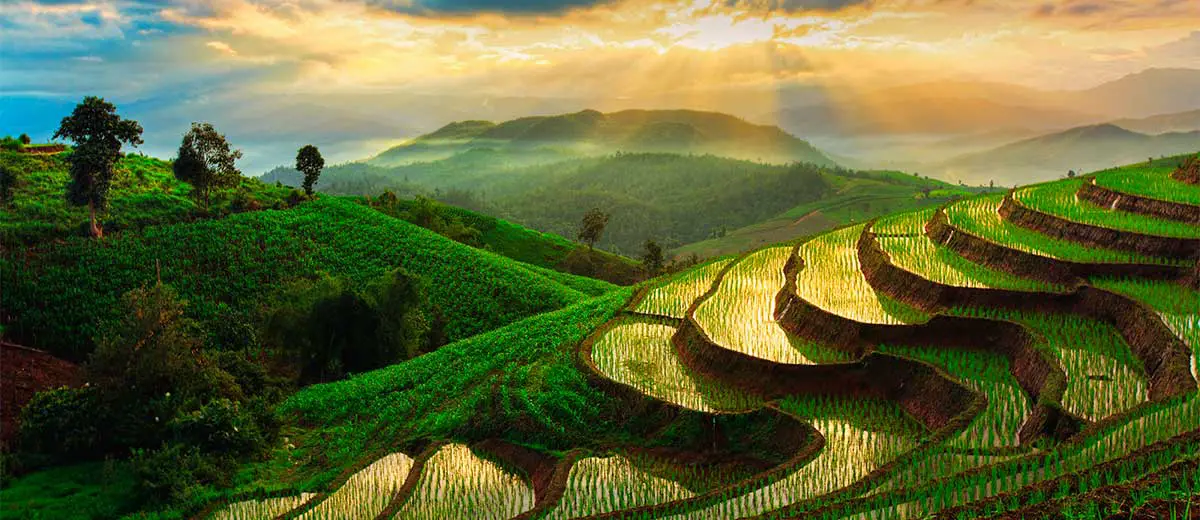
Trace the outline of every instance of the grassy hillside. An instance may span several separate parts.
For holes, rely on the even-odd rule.
[[[617,151],[638,152],[708,153],[748,159],[762,159],[779,162],[798,161],[832,165],[832,161],[806,142],[772,126],[755,125],[727,114],[682,110],[630,110],[605,114],[590,109],[579,113],[521,118],[496,124],[480,121],[456,122],[406,144],[385,151],[370,160],[371,164],[387,166],[447,157],[476,148],[498,149],[522,153],[537,153],[538,148],[560,148],[587,155],[600,155]]]
[[[26,243],[81,234],[88,219],[87,207],[68,206],[63,195],[69,177],[66,154],[27,154],[0,150],[0,168],[13,173],[16,180],[10,205],[0,205],[0,237],[8,244]],[[201,209],[191,197],[191,186],[174,178],[170,162],[140,155],[127,155],[117,162],[110,193],[109,213],[102,219],[104,229],[109,232],[160,224],[193,220],[201,217]],[[243,178],[234,190],[216,192],[209,214],[218,215],[254,209],[286,207],[292,190],[265,183],[253,178]]]
[[[584,298],[584,294],[558,281],[594,292],[604,284],[546,271],[452,241],[427,230],[348,201],[325,198],[288,210],[269,210],[237,214],[221,219],[147,227],[141,231],[121,233],[100,241],[77,238],[39,248],[32,257],[6,256],[2,270],[7,312],[11,315],[5,331],[12,337],[79,360],[86,353],[97,322],[117,312],[116,301],[124,292],[155,280],[156,270],[189,301],[189,312],[203,324],[214,325],[239,316],[246,317],[289,280],[327,273],[361,283],[399,266],[427,279],[430,302],[445,316],[447,337],[455,341],[531,315],[556,309]]]

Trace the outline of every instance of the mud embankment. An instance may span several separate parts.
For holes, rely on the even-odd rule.
[[[20,411],[33,397],[37,392],[64,386],[75,386],[81,384],[83,380],[82,370],[76,365],[43,351],[6,342],[0,341],[0,414],[0,451],[7,451],[17,439]]]
[[[1061,285],[1079,285],[1083,278],[1091,276],[1116,277],[1132,277],[1161,280],[1176,280],[1186,272],[1185,268],[1169,265],[1122,263],[1081,263],[1052,258],[1022,251],[997,244],[963,231],[950,225],[943,209],[939,209],[926,225],[926,235],[937,243],[945,246],[968,260],[1002,271],[1028,278]]]
[[[1151,400],[1162,400],[1185,394],[1196,387],[1190,372],[1190,349],[1162,321],[1154,311],[1141,303],[1116,294],[1085,285],[1075,286],[1067,293],[1047,293],[983,288],[951,286],[931,281],[894,265],[873,234],[867,229],[860,237],[858,251],[864,274],[874,288],[884,294],[931,312],[957,307],[995,308],[1040,313],[1074,314],[1108,323],[1117,329],[1141,364],[1148,380]],[[1032,339],[1014,336],[1003,342],[1012,345]]]
[[[1074,242],[1088,247],[1105,248],[1133,252],[1145,255],[1184,260],[1192,260],[1200,258],[1200,239],[1160,236],[1113,229],[1076,222],[1030,209],[1017,202],[1010,191],[1004,198],[999,209],[1000,215],[1011,223],[1040,233],[1050,237]]]
[[[1172,173],[1171,177],[1176,180],[1187,184],[1200,185],[1200,158],[1195,157],[1191,157]]]
[[[1166,220],[1170,220],[1194,224],[1200,224],[1200,206],[1171,202],[1114,191],[1096,184],[1095,177],[1083,184],[1077,192],[1077,197],[1102,207],[1146,215]]]

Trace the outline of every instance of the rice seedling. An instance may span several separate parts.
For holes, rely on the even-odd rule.
[[[872,231],[881,236],[904,236],[923,235],[926,223],[933,217],[937,208],[928,208],[920,211],[896,214],[880,218],[872,226]]]
[[[898,433],[880,425],[904,423],[903,413],[896,410],[888,411],[886,406],[873,405],[866,401],[807,401],[786,399],[780,403],[780,408],[799,414],[818,413],[826,417],[812,418],[812,425],[825,436],[826,446],[814,459],[780,480],[702,509],[668,517],[672,520],[726,518],[737,518],[765,513],[794,503],[819,497],[855,483],[876,469],[916,447],[919,440],[910,433]],[[855,417],[851,420],[837,417]]]
[[[1003,195],[990,195],[960,201],[948,206],[945,211],[951,225],[973,235],[1002,246],[1019,251],[1066,261],[1086,263],[1123,263],[1169,265],[1184,265],[1181,261],[1103,248],[1087,247],[1070,241],[1055,239],[1034,231],[1016,225],[1003,219],[998,212]]]
[[[954,314],[990,319],[999,319],[1017,322],[1026,325],[1039,335],[1044,345],[1057,355],[1067,378],[1067,384],[1062,400],[1064,408],[1086,419],[1096,420],[1125,411],[1148,399],[1148,386],[1141,365],[1115,328],[1105,323],[1078,316],[1063,314],[1042,314],[1019,311],[971,308],[952,310]]]
[[[887,480],[870,492],[876,494],[918,486],[931,480],[952,476],[968,470],[1000,463],[1020,457],[1026,454],[1003,454],[997,455],[978,452],[971,453],[935,453],[921,459],[895,473]]]
[[[536,501],[533,487],[521,478],[505,471],[494,463],[476,456],[467,446],[455,443],[443,446],[425,463],[415,489],[405,504],[393,518],[397,520],[436,520],[449,518],[483,520],[501,520],[513,517],[531,509]]]
[[[733,259],[722,259],[698,268],[689,270],[649,290],[633,310],[639,313],[684,319],[687,310],[695,299],[707,292],[722,269],[730,263]]]
[[[779,363],[806,364],[846,361],[847,355],[822,345],[791,336],[778,325],[773,316],[776,297],[785,284],[784,267],[791,253],[791,247],[772,247],[751,254],[734,265],[725,275],[714,293],[698,305],[694,314],[696,322],[713,341],[726,348]]]
[[[1149,166],[1140,165],[1117,168],[1096,173],[1094,177],[1097,185],[1117,192],[1131,194],[1165,201],[1185,204],[1200,205],[1200,186],[1185,184],[1170,177],[1175,168],[1173,165]]]
[[[256,499],[237,502],[215,512],[210,516],[210,520],[262,520],[274,518],[300,506],[312,498],[315,493],[304,493],[296,496]]]
[[[935,243],[922,233],[905,236],[879,236],[878,241],[880,246],[887,254],[894,265],[931,281],[945,285],[974,288],[990,288],[1020,291],[1060,292],[1065,289],[1061,286],[1021,277],[986,267],[967,260],[948,248]],[[914,225],[917,220],[929,217],[914,213],[893,217],[894,226],[900,226],[906,221]]]
[[[393,453],[374,462],[348,479],[344,485],[312,509],[299,516],[296,520],[347,520],[373,517],[382,511],[405,481],[413,465],[413,459],[402,453]]]
[[[653,475],[639,468],[629,459],[618,454],[606,457],[590,457],[579,460],[571,468],[563,496],[555,508],[543,518],[550,520],[567,519],[690,498],[694,493],[677,482]]]
[[[1014,199],[1021,204],[1033,210],[1066,219],[1071,221],[1113,229],[1159,236],[1187,238],[1200,238],[1200,226],[1175,221],[1160,219],[1145,215],[1101,207],[1078,199],[1076,194],[1084,179],[1062,181],[1028,187],[1017,190],[1014,194]]]
[[[944,442],[945,447],[956,449],[982,449],[1012,447],[1019,446],[1018,432],[1030,413],[1030,401],[1012,375],[1008,360],[998,355],[979,352],[917,347],[881,345],[878,350],[889,353],[922,361],[940,368],[963,384],[987,397],[987,406],[966,429]]]
[[[687,408],[703,412],[734,412],[754,409],[763,405],[761,400],[723,382],[697,374],[681,363],[671,343],[671,337],[677,330],[673,327],[642,318],[624,317],[593,344],[592,359],[602,373],[610,379],[633,387],[651,397]]]
[[[796,274],[796,290],[799,297],[827,312],[864,323],[889,324],[913,324],[927,322],[930,316],[914,308],[881,295],[872,288],[861,272],[856,245],[859,235],[866,225],[859,225],[841,229],[817,237],[801,245],[797,251],[805,266]]]

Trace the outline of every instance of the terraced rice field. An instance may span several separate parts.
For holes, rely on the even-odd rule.
[[[778,363],[791,364],[813,364],[845,360],[841,353],[820,344],[791,336],[776,322],[773,316],[776,298],[785,281],[784,268],[791,254],[791,247],[773,247],[756,252],[742,259],[725,274],[713,294],[698,305],[695,312],[696,323],[715,343],[731,350]]]
[[[381,458],[352,476],[336,491],[323,500],[313,508],[299,516],[297,520],[328,520],[354,518],[359,518],[382,512],[406,480],[413,465],[413,459],[402,453],[394,453]]]
[[[448,518],[482,520],[501,520],[513,517],[534,508],[535,494],[531,485],[518,476],[503,470],[494,463],[476,456],[467,446],[460,444],[449,444],[442,447],[426,462],[415,488],[402,508],[393,518],[397,520],[435,520]]]
[[[994,288],[1027,293],[1003,304],[970,303],[930,314],[888,297],[899,292],[884,275],[863,276],[861,254],[856,244],[867,225],[844,227],[793,247],[773,246],[650,283],[643,297],[624,308],[581,343],[579,370],[637,392],[620,405],[631,411],[651,410],[646,416],[622,416],[614,434],[590,444],[528,447],[565,460],[544,489],[457,444],[445,444],[425,465],[395,518],[511,518],[532,510],[531,518],[565,519],[610,514],[625,519],[823,518],[899,519],[927,517],[960,505],[969,508],[952,518],[984,518],[1008,513],[1032,519],[1021,508],[1155,475],[1174,463],[1200,457],[1200,377],[1200,293],[1183,268],[1176,279],[1087,276],[1089,264],[1133,263],[1184,267],[1182,262],[1096,248],[1049,237],[1006,221],[997,211],[1001,198],[991,195],[956,201],[944,209],[951,226],[1005,248],[1084,265],[1074,267],[1093,289],[1071,289],[1042,280],[1036,270],[1024,277],[966,260],[953,241],[935,243],[925,235],[933,210],[890,216],[871,225],[888,263],[917,277],[904,276],[904,284],[952,285],[997,298]],[[400,455],[380,468],[369,467],[301,518],[374,518],[403,483],[412,459]],[[1082,204],[1073,195],[1081,179],[1018,190],[1028,207],[1115,229],[1163,234],[1185,229]],[[859,359],[820,343],[791,337],[775,319],[777,299],[790,286],[819,319],[859,326],[864,355]],[[1161,169],[1145,169],[1128,179],[1102,174],[1111,187],[1161,195],[1173,189]],[[675,450],[672,466],[633,454],[650,452],[631,429],[651,422],[654,433],[695,442],[653,447]],[[275,502],[234,504],[212,518],[267,517],[301,502],[301,497]],[[946,325],[967,323],[963,318],[1005,323],[995,330],[1017,332],[999,339]],[[711,460],[744,464],[770,459],[772,465],[737,474]],[[1171,482],[1182,497],[1200,494],[1200,480]],[[813,427],[821,439],[807,438],[785,428],[798,422]],[[1184,351],[1193,380],[1154,379],[1181,374]],[[673,343],[676,333],[705,347]],[[872,372],[888,361],[907,368]],[[789,275],[785,268],[794,253],[799,264]],[[527,401],[541,389],[535,385],[520,396]],[[776,392],[759,391],[772,382],[782,382]],[[518,436],[535,428],[521,422]],[[747,438],[764,442],[748,449]],[[952,400],[956,391],[970,399]]]
[[[651,474],[635,466],[631,460],[619,455],[604,457],[587,457],[575,463],[570,472],[563,497],[553,511],[544,517],[548,520],[568,519],[649,505],[659,504],[691,497],[695,494],[678,483]]]
[[[829,313],[863,323],[897,325],[922,323],[930,318],[927,314],[879,293],[868,283],[861,271],[856,246],[859,235],[863,232],[865,225],[858,225],[841,229],[815,238],[801,245],[796,251],[804,266],[796,275],[796,292],[802,299]]]
[[[288,512],[300,506],[314,497],[316,493],[306,493],[297,496],[257,499],[242,501],[231,504],[214,512],[210,519],[215,520],[253,520],[273,518]]]
[[[1109,249],[1083,246],[1069,241],[1056,239],[1016,225],[1003,219],[998,211],[1003,195],[991,195],[959,201],[946,207],[945,211],[950,224],[956,228],[988,241],[1014,250],[1066,261],[1085,263],[1120,263],[1162,265],[1183,265],[1180,261]]]
[[[1024,206],[1044,214],[1056,216],[1075,222],[1102,226],[1107,228],[1158,236],[1185,238],[1200,238],[1200,226],[1156,218],[1140,214],[1100,207],[1085,201],[1078,200],[1076,193],[1085,180],[1062,181],[1020,189],[1014,192],[1013,198]]]
[[[1164,201],[1200,206],[1200,187],[1188,185],[1176,182],[1163,182],[1163,179],[1169,176],[1174,167],[1142,167],[1127,167],[1098,173],[1094,176],[1096,185],[1121,193],[1131,194]]]
[[[1035,292],[1062,292],[1066,289],[1059,285],[1016,276],[969,261],[946,247],[939,245],[919,231],[932,213],[904,215],[893,220],[892,229],[910,227],[919,230],[914,234],[903,236],[879,236],[878,242],[893,264],[905,270],[941,284],[959,287],[1000,289]]]
[[[759,408],[764,404],[761,400],[727,383],[697,374],[682,363],[670,342],[677,329],[669,325],[658,323],[646,318],[629,317],[621,319],[598,339],[593,346],[592,358],[600,372],[609,379],[629,385],[650,396],[686,408],[703,412],[739,412]]]

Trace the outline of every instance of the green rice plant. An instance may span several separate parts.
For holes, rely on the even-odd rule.
[[[629,459],[619,454],[606,457],[590,457],[579,460],[571,468],[563,496],[555,508],[543,518],[547,520],[567,519],[680,500],[691,497],[695,494],[677,482],[653,475],[639,468]]]
[[[610,379],[633,387],[649,396],[686,408],[703,412],[737,412],[751,410],[763,406],[760,399],[724,382],[698,374],[682,364],[671,343],[671,337],[677,330],[673,327],[642,318],[623,317],[616,319],[618,323],[594,342],[592,354],[593,361],[601,372]]]
[[[784,331],[774,319],[775,300],[785,281],[783,269],[791,253],[791,247],[772,247],[755,252],[744,258],[727,271],[713,294],[698,305],[694,314],[696,323],[717,345],[746,354],[780,363],[797,364],[811,364],[849,360],[845,354],[816,343],[797,338]]]
[[[825,438],[825,447],[814,459],[782,479],[703,509],[668,517],[673,520],[727,518],[737,518],[765,513],[794,503],[822,496],[855,483],[876,469],[917,447],[919,440],[906,425],[899,432],[893,427],[913,421],[895,407],[863,400],[811,399],[789,398],[780,402],[781,409],[810,419],[813,425]]]
[[[921,232],[907,236],[879,236],[878,241],[880,246],[888,255],[894,265],[931,281],[945,285],[974,288],[989,288],[1019,291],[1052,292],[1065,291],[1064,287],[1018,276],[983,266],[967,260],[948,248],[935,243]],[[901,227],[907,222],[914,226],[917,221],[924,222],[930,215],[911,213],[892,218],[894,227]]]
[[[1032,210],[1081,223],[1119,230],[1158,236],[1186,238],[1200,238],[1200,226],[1176,221],[1160,219],[1145,215],[1108,208],[1103,208],[1077,198],[1076,193],[1085,180],[1076,179],[1031,186],[1017,190],[1013,196],[1016,201]]]
[[[1103,248],[1087,247],[1070,241],[1055,239],[1032,230],[1015,225],[1002,218],[997,211],[1004,196],[998,194],[963,200],[949,205],[945,210],[949,223],[955,227],[980,238],[1008,248],[1028,253],[1066,261],[1086,263],[1123,263],[1169,265],[1184,265],[1181,261]]]
[[[949,449],[982,449],[1012,447],[1020,445],[1018,434],[1030,412],[1030,401],[1013,376],[1008,361],[1004,357],[991,353],[934,348],[882,345],[878,349],[885,352],[922,361],[940,368],[963,384],[987,397],[987,406],[971,423],[967,428],[944,443]]]
[[[416,486],[406,503],[393,518],[397,520],[437,520],[444,519],[503,520],[521,514],[533,508],[535,501],[535,494],[532,486],[521,478],[505,471],[494,463],[478,457],[465,445],[455,443],[443,446],[425,463]]]
[[[933,217],[937,208],[929,208],[919,211],[895,214],[879,218],[872,226],[872,231],[879,235],[886,236],[904,236],[923,235],[926,223]]]
[[[972,453],[935,453],[927,457],[922,458],[897,472],[880,485],[871,490],[871,494],[876,494],[918,486],[923,483],[939,478],[950,477],[968,470],[1000,463],[1020,457],[1025,454],[989,454],[977,451]]]
[[[898,325],[923,323],[929,319],[929,315],[907,305],[889,298],[876,292],[867,281],[861,271],[856,246],[860,234],[866,225],[857,225],[834,231],[817,237],[801,245],[797,252],[804,264],[796,276],[796,291],[799,297],[827,312],[849,319],[865,323]]]
[[[1040,336],[1040,340],[1051,352],[1055,353],[1066,375],[1067,384],[1061,401],[1065,409],[1089,420],[1098,420],[1127,410],[1148,399],[1148,385],[1141,364],[1115,327],[1099,321],[1070,314],[1042,314],[1023,311],[971,308],[951,310],[953,314],[981,318],[1014,321],[1027,326]]]
[[[1177,166],[1171,165],[1159,165],[1153,166],[1133,165],[1097,172],[1094,176],[1096,185],[1118,192],[1171,202],[1196,205],[1200,205],[1200,187],[1180,182],[1171,178],[1171,174]]]
[[[312,493],[304,493],[297,496],[257,499],[236,502],[214,512],[208,519],[212,520],[262,520],[274,518],[300,506],[316,495]]]
[[[1094,286],[1124,295],[1138,301],[1157,311],[1165,322],[1184,342],[1190,346],[1195,354],[1200,356],[1200,291],[1196,291],[1170,281],[1127,278],[1105,278],[1095,277],[1090,280]]]
[[[414,462],[412,458],[402,453],[393,453],[378,460],[350,477],[343,486],[313,508],[298,517],[297,520],[346,520],[373,517],[383,510],[406,480]]]
[[[730,263],[733,259],[722,259],[687,271],[670,279],[665,283],[651,288],[633,310],[640,313],[683,319],[692,302],[708,291],[721,270]]]

